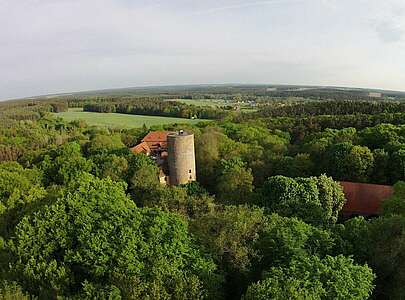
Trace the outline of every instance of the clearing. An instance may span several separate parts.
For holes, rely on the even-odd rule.
[[[230,106],[234,107],[239,106],[241,111],[248,112],[254,112],[258,110],[254,107],[253,107],[248,103],[239,103],[229,100],[228,101],[221,99],[168,99],[164,101],[173,101],[182,103],[190,105],[200,106],[201,107],[206,106],[213,107]]]
[[[221,99],[168,99],[164,101],[173,101],[182,103],[190,105],[201,106],[206,106],[215,107],[228,105],[230,104]]]
[[[203,119],[198,119],[194,120],[190,119],[169,117],[156,116],[136,115],[113,113],[108,113],[86,112],[82,111],[82,108],[71,108],[68,112],[56,113],[54,115],[62,118],[66,120],[66,121],[81,120],[85,121],[88,125],[100,126],[104,127],[117,128],[133,128],[142,127],[144,124],[148,127],[156,125],[175,124],[173,123],[184,124],[193,124],[197,123],[201,121],[208,121]]]

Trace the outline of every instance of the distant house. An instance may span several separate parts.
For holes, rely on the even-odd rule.
[[[382,98],[383,94],[380,92],[369,92],[368,96],[372,98]]]
[[[343,215],[348,217],[351,216],[361,215],[362,216],[375,216],[381,214],[381,207],[384,200],[390,197],[393,193],[393,187],[386,185],[368,184],[362,183],[344,182],[340,182],[347,200],[342,210]]]

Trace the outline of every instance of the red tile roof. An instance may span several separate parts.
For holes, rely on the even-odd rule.
[[[167,138],[168,134],[173,133],[169,131],[152,131],[154,132],[149,132],[142,140],[142,142],[146,142],[151,149],[157,148],[158,147],[163,148],[167,148]]]
[[[340,182],[347,200],[346,204],[344,206],[342,211],[344,215],[362,215],[366,216],[371,215],[376,215],[380,214],[381,210],[381,206],[382,202],[393,194],[393,186],[370,184],[361,183],[345,182]]]
[[[144,142],[141,142],[141,143],[135,146],[130,149],[133,153],[137,154],[142,153],[148,154],[152,151],[151,150],[148,144],[149,143]]]

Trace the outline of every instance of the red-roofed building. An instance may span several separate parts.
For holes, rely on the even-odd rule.
[[[393,187],[386,185],[368,184],[362,183],[344,182],[340,182],[347,200],[342,210],[343,215],[347,216],[356,215],[368,216],[379,215],[381,212],[381,208],[382,202],[393,194]]]
[[[151,151],[159,150],[163,150],[167,149],[167,138],[168,134],[173,133],[169,131],[152,131],[154,132],[149,132],[141,141],[147,143]]]
[[[151,151],[150,147],[149,147],[148,143],[144,142],[141,142],[141,143],[129,149],[136,154],[143,153],[147,155],[150,155]]]

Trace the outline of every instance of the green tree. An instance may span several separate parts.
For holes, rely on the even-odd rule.
[[[313,161],[327,162],[328,153],[330,156],[330,149],[333,145],[337,144],[346,143],[351,144],[356,140],[356,136],[357,132],[355,128],[348,127],[350,128],[336,129],[330,129],[328,128],[321,132],[313,134],[307,138],[303,146],[305,152],[309,153]],[[318,164],[317,167],[319,168],[326,164]]]
[[[219,150],[221,139],[225,136],[217,129],[212,127],[208,127],[204,129],[202,134],[196,137],[196,146],[195,148],[197,177],[202,184],[204,186],[213,191],[215,184],[216,174],[216,170],[219,164],[220,159],[220,155]]]
[[[217,181],[216,189],[218,200],[223,203],[232,204],[241,204],[248,203],[252,196],[253,188],[253,176],[251,170],[245,167],[245,164],[238,158],[228,160],[221,160],[221,173]]]
[[[271,169],[271,175],[281,175],[289,177],[305,177],[314,174],[314,170],[315,168],[309,154],[300,153],[293,157],[289,156],[274,156],[270,158],[270,164],[269,168]]]
[[[375,296],[379,299],[389,298],[392,299],[401,299],[405,297],[405,292],[403,287],[405,286],[405,217],[397,215],[390,217],[382,217],[371,221],[369,226],[370,234],[369,244],[371,249],[369,250],[368,263],[377,274],[376,288]]]
[[[115,154],[99,154],[91,157],[93,163],[94,169],[94,174],[101,178],[111,177],[110,178],[115,181],[127,181],[129,172],[129,165],[127,159],[123,156],[119,156]]]
[[[277,266],[287,266],[292,260],[313,255],[322,257],[329,253],[334,244],[333,236],[327,231],[308,224],[296,218],[292,218],[282,217],[276,214],[267,216],[254,247],[258,254],[259,259],[255,262],[256,266],[256,271],[260,275],[262,271]]]
[[[228,127],[228,132],[231,138],[240,142],[252,145],[259,145],[269,150],[274,153],[281,154],[286,152],[290,137],[288,134],[282,132],[277,130],[273,132],[268,129],[267,128],[251,124],[233,124]]]
[[[389,164],[391,172],[391,182],[396,182],[401,180],[405,180],[405,149],[400,149],[392,153],[391,158],[390,164]]]
[[[0,163],[0,235],[4,237],[9,235],[13,231],[15,226],[26,213],[34,209],[43,201],[46,195],[46,192],[41,183],[42,179],[42,175],[40,171],[36,169],[25,169],[16,162]]]
[[[49,153],[45,155],[39,165],[40,169],[43,170],[46,184],[54,183],[63,185],[79,178],[83,172],[90,172],[92,168],[92,162],[83,157],[80,145],[76,142],[71,142],[61,146],[55,150],[49,151]]]
[[[390,156],[388,152],[383,149],[375,149],[373,152],[374,161],[374,165],[371,177],[371,182],[375,183],[384,184],[389,184],[390,182],[390,175],[389,177],[390,171],[389,165],[390,161]]]
[[[350,152],[353,146],[351,143],[347,143],[332,144],[326,151],[326,156],[324,162],[326,166],[326,170],[328,175],[332,176],[335,180],[346,180],[350,179],[348,176],[349,172],[346,159]]]
[[[335,248],[333,252],[336,254],[342,254],[345,256],[352,256],[356,261],[360,263],[364,263],[368,261],[373,242],[372,242],[370,234],[370,223],[362,216],[358,217],[352,218],[346,221],[342,224],[336,224],[332,230],[334,234],[335,244]]]
[[[14,259],[11,264],[12,269],[21,285],[30,292],[41,297],[71,296],[76,297],[104,298],[117,295],[127,299],[149,298],[158,299],[198,299],[214,295],[222,279],[215,270],[215,264],[201,253],[188,234],[187,225],[180,219],[174,215],[151,209],[140,209],[125,195],[125,183],[115,183],[108,178],[101,180],[89,175],[83,175],[82,180],[71,184],[63,195],[54,203],[31,215],[24,218],[17,227],[16,236],[8,245]]]
[[[283,216],[295,216],[314,225],[336,223],[339,212],[342,208],[345,202],[344,194],[340,185],[327,176],[323,175],[319,177],[301,178],[294,179],[282,176],[274,176],[269,178],[263,186],[261,194],[261,203],[272,212],[275,212]]]
[[[262,209],[245,206],[226,206],[222,209],[217,209],[210,213],[197,218],[191,221],[191,227],[192,231],[203,246],[210,252],[214,259],[224,272],[226,277],[226,292],[229,298],[239,297],[243,290],[250,280],[251,273],[254,261],[257,257],[258,253],[254,246],[255,241],[259,238],[259,233],[264,225],[266,220]]]
[[[376,289],[373,296],[377,299],[400,299],[405,297],[403,286],[405,285],[405,255],[405,217],[398,215],[381,217],[367,221],[363,218],[359,217],[346,221],[344,225],[339,224],[335,230],[336,245],[337,253],[353,256],[356,261],[360,263],[367,262],[377,275],[376,285]]]
[[[396,215],[400,215],[405,217],[405,182],[401,181],[399,181],[393,186],[394,190],[394,192],[392,196],[387,199],[382,203],[383,213],[385,215],[389,216]]]
[[[29,300],[33,298],[28,295],[28,294],[23,291],[22,290],[20,286],[14,282],[10,282],[4,281],[1,283],[0,290],[0,300]]]
[[[345,159],[345,162],[348,167],[348,175],[351,180],[361,182],[367,182],[372,171],[374,163],[374,158],[372,153],[369,148],[362,146],[353,146]]]
[[[95,134],[91,139],[86,145],[86,151],[88,155],[90,155],[110,153],[115,150],[121,150],[126,148],[126,146],[122,143],[120,135],[114,134],[116,135],[107,135]]]
[[[132,194],[135,201],[148,201],[157,188],[158,189],[160,184],[158,179],[159,169],[155,163],[147,156],[143,154],[136,154],[138,155],[133,155],[129,161],[129,168],[133,173],[130,178],[130,189]]]
[[[179,186],[165,186],[159,185],[148,193],[148,194],[145,198],[145,194],[139,196],[143,198],[139,202],[146,207],[154,207],[162,209],[163,211],[174,212],[192,218],[203,215],[213,210],[215,206],[213,197],[209,196],[208,194],[194,195],[189,195],[187,188]]]
[[[342,188],[340,184],[332,179],[332,178],[325,175],[320,175],[322,176],[316,177],[319,201],[320,201],[322,207],[322,211],[323,219],[325,223],[336,223],[338,219],[339,214],[343,207],[346,201],[344,193]]]
[[[362,144],[366,145],[372,149],[385,148],[387,144],[399,141],[398,131],[398,127],[394,125],[390,124],[379,124],[379,125],[365,129],[360,132],[360,137]]]
[[[327,174],[332,176],[334,179],[366,182],[373,169],[374,159],[372,152],[367,147],[361,146],[354,146],[350,143],[342,143],[338,144],[334,144],[328,148],[325,161],[326,165]]]
[[[292,262],[288,267],[275,267],[265,274],[265,278],[257,283],[251,285],[243,298],[244,300],[285,299],[339,299],[343,300],[348,299],[368,299],[372,293],[373,287],[373,281],[375,277],[371,269],[367,266],[356,265],[352,259],[341,256],[334,257],[328,256],[322,259],[316,256],[310,256]]]

